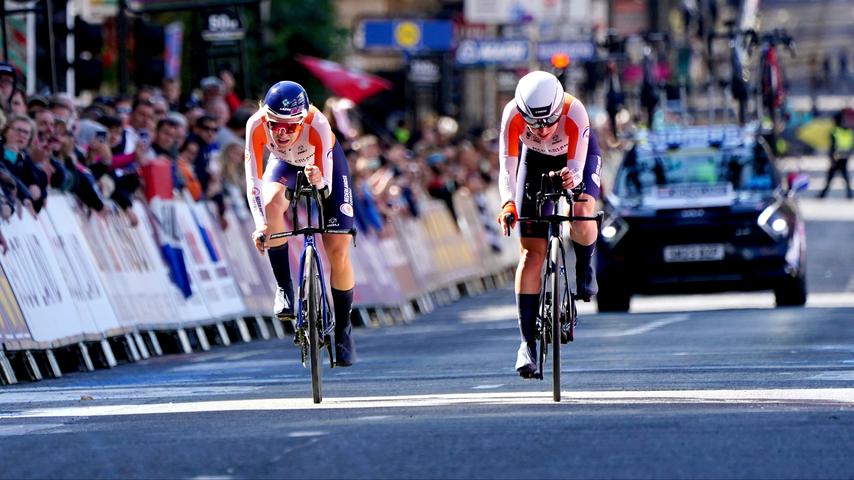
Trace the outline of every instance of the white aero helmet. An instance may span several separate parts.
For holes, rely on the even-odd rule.
[[[559,80],[553,74],[543,71],[534,71],[527,74],[520,79],[515,90],[515,100],[516,106],[525,122],[532,127],[539,128],[549,126],[557,122],[562,111],[564,100],[564,90]]]

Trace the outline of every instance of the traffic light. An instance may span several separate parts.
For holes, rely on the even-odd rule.
[[[554,70],[554,73],[564,88],[566,88],[566,81],[567,69],[570,64],[570,59],[569,55],[563,52],[556,52],[551,57],[551,64]]]
[[[149,85],[160,85],[165,73],[164,55],[165,51],[165,34],[163,26],[138,19],[134,25],[134,58],[135,62],[134,79],[138,86]]]
[[[101,53],[104,43],[101,26],[87,22],[79,17],[75,17],[74,28],[75,58],[74,62],[75,72],[75,83],[76,93],[85,90],[98,90],[103,79],[103,67],[101,57]]]

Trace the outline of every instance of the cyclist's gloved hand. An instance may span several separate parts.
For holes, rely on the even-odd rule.
[[[553,177],[559,174],[561,181],[561,188],[565,190],[569,190],[576,186],[573,171],[566,167],[564,167],[558,172],[553,171],[548,173]]]
[[[252,238],[256,248],[263,257],[266,246],[267,235],[266,234],[268,227],[265,225],[253,231]]]
[[[515,202],[509,201],[504,204],[504,206],[498,218],[498,222],[503,228],[505,232],[505,235],[509,235],[510,229],[514,227],[519,216],[516,207]]]
[[[307,165],[305,168],[305,172],[310,184],[316,188],[321,194],[323,198],[328,197],[331,192],[327,185],[319,168],[315,165]]]

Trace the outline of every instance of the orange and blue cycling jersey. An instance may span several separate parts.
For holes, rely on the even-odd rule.
[[[499,159],[500,163],[499,184],[502,206],[509,201],[515,202],[521,216],[526,217],[538,215],[535,209],[535,200],[541,174],[567,167],[572,171],[575,185],[585,182],[583,192],[597,199],[600,195],[601,152],[591,131],[587,112],[581,101],[565,92],[562,111],[558,121],[558,128],[550,138],[542,139],[530,130],[518,110],[514,100],[508,102],[503,111],[499,144]],[[546,237],[547,227],[543,224],[523,225],[522,236]]]
[[[576,185],[580,182],[586,161],[590,131],[588,116],[585,108],[579,100],[566,93],[557,131],[551,138],[544,140],[531,132],[518,110],[514,100],[509,101],[503,111],[499,141],[499,154],[500,166],[499,185],[502,204],[508,201],[515,201],[517,194],[517,173],[520,158],[527,152],[534,152],[548,156],[560,157],[566,160],[566,166],[574,172]]]
[[[291,189],[295,188],[296,174],[308,165],[315,164],[321,171],[325,185],[330,187],[330,195],[324,199],[324,210],[326,217],[326,226],[329,231],[349,232],[353,224],[353,214],[351,184],[348,165],[343,150],[333,134],[327,118],[315,106],[310,106],[309,113],[305,118],[294,144],[279,149],[269,136],[265,123],[267,119],[262,110],[257,111],[246,123],[245,171],[247,186],[247,195],[255,224],[257,229],[267,224],[264,211],[264,201],[262,197],[262,184],[268,182],[278,182]],[[271,152],[265,169],[264,165],[264,153],[266,149]]]

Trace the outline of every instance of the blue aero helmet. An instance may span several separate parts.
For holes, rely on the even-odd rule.
[[[283,148],[287,145],[280,144],[275,133],[282,129],[289,134],[300,131],[302,122],[308,114],[310,103],[305,89],[296,82],[288,81],[281,81],[271,86],[265,95],[261,109],[266,117],[265,127],[269,138],[275,148]]]
[[[269,119],[276,121],[293,122],[301,121],[307,116],[310,103],[306,92],[304,88],[296,82],[288,81],[281,81],[271,86],[265,95],[262,108]]]

